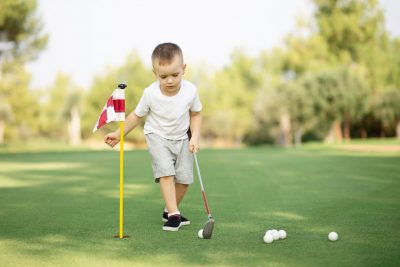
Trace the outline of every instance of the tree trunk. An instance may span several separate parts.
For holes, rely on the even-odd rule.
[[[332,123],[331,128],[328,134],[325,138],[325,142],[331,143],[336,142],[341,142],[342,140],[342,133],[339,120],[336,120]]]
[[[361,138],[364,139],[368,138],[368,136],[367,132],[363,127],[361,130]]]
[[[291,141],[291,131],[290,118],[288,114],[282,114],[280,117],[280,131],[279,136],[280,134],[279,141],[279,145],[285,146],[286,147],[290,145]]]
[[[345,113],[344,118],[344,138],[347,142],[348,141],[351,139],[350,134],[350,117],[348,113]]]
[[[5,124],[4,120],[0,118],[0,145],[4,143],[4,136]]]
[[[382,126],[380,132],[380,136],[381,138],[385,138],[386,137],[385,132],[385,127]]]
[[[397,139],[400,139],[400,120],[398,120],[396,128],[396,133]]]
[[[295,145],[296,147],[300,147],[302,143],[302,129],[297,129],[295,132]]]
[[[80,115],[78,107],[75,106],[71,108],[70,113],[69,132],[69,140],[71,145],[79,145],[81,142],[81,126]]]

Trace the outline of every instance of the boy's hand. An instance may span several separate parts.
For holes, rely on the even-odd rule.
[[[189,144],[189,148],[190,152],[195,153],[193,152],[198,152],[199,150],[199,142],[198,138],[197,138],[193,136],[192,137],[190,140]]]
[[[104,142],[111,147],[113,147],[117,144],[119,143],[120,139],[120,134],[117,132],[112,132],[104,136]]]

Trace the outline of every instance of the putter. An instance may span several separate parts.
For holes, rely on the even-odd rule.
[[[198,176],[200,183],[202,194],[205,206],[208,216],[208,220],[204,226],[203,229],[203,238],[206,239],[211,239],[212,234],[214,226],[215,221],[212,216],[210,211],[206,197],[204,188],[201,175],[199,166],[197,158],[195,151],[193,154],[197,171]]]

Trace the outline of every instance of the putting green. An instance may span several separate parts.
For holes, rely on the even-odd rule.
[[[235,266],[400,266],[399,250],[400,241],[400,154],[346,151],[314,145],[300,149],[253,148],[233,150],[203,150],[198,156],[209,204],[216,221],[212,240],[202,240],[197,237],[197,232],[207,220],[197,179],[189,191],[181,207],[182,213],[192,221],[191,226],[185,226],[175,233],[161,231],[161,213],[163,206],[158,186],[153,182],[148,151],[130,151],[125,153],[125,234],[131,235],[129,239],[119,240],[111,237],[118,232],[119,193],[118,153],[114,151],[89,151],[4,153],[0,154],[0,266]],[[288,235],[287,239],[266,244],[262,240],[265,231],[272,228],[285,229]],[[329,242],[326,237],[331,230],[339,233],[339,241]]]

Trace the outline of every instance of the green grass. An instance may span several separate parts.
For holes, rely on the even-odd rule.
[[[313,147],[322,148],[338,148],[349,145],[355,145],[376,146],[380,146],[384,147],[393,146],[400,146],[400,139],[396,138],[370,138],[366,139],[351,139],[350,141],[344,140],[340,142],[328,143],[323,143],[315,141],[313,141],[305,143],[305,146],[309,148]]]
[[[158,185],[153,183],[148,151],[129,151],[125,153],[125,232],[132,238],[120,240],[111,237],[118,232],[118,153],[114,151],[76,151],[0,153],[0,266],[400,266],[399,250],[400,242],[400,153],[358,153],[322,147],[318,150],[314,147],[298,149],[254,148],[235,150],[205,150],[198,154],[210,207],[216,220],[213,239],[203,240],[197,238],[197,232],[207,220],[197,179],[190,189],[180,209],[193,222],[176,233],[161,231],[161,212],[163,205]],[[272,228],[285,229],[289,235],[287,239],[268,244],[261,242],[265,231]],[[340,234],[337,242],[327,242],[327,233],[335,230]]]

